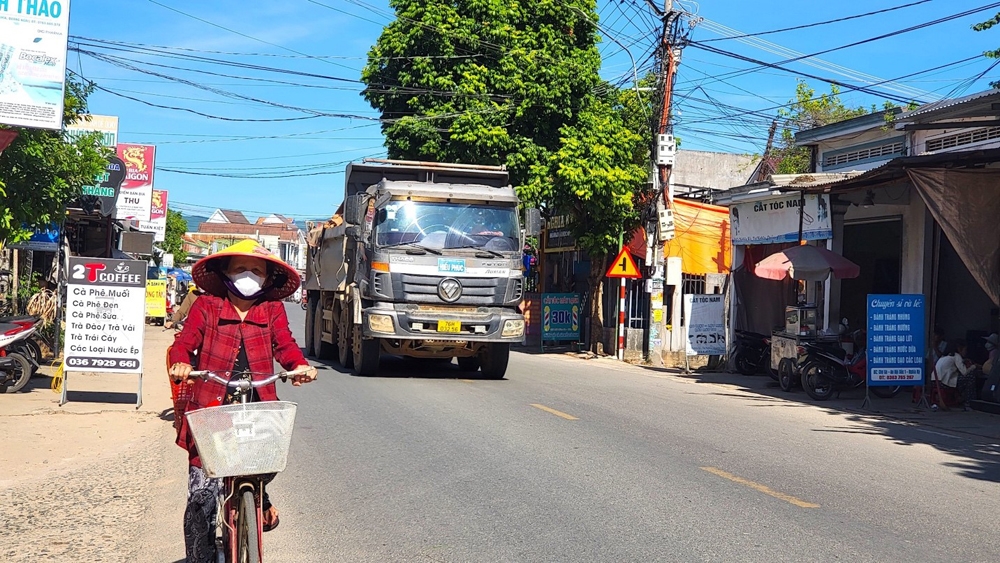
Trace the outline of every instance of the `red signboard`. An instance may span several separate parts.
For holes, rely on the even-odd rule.
[[[151,208],[150,213],[150,220],[154,221],[165,218],[167,214],[167,191],[154,189],[152,192]]]
[[[117,155],[125,164],[125,178],[122,183],[117,203],[116,219],[150,221],[155,162],[155,146],[120,143],[117,146]]]
[[[155,146],[118,143],[117,148],[117,154],[126,163],[126,177],[122,184],[122,189],[127,189],[153,185]]]

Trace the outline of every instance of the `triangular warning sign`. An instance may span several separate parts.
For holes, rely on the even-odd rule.
[[[615,278],[641,278],[642,276],[634,260],[629,252],[627,247],[623,247],[606,273],[606,277]]]

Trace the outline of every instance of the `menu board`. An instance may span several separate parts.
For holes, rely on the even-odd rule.
[[[869,386],[888,386],[921,384],[924,376],[925,346],[925,297],[919,294],[898,294],[882,295],[868,294],[867,299],[868,324],[867,329],[867,374]]]
[[[69,257],[69,268],[66,316],[67,320],[65,369],[71,371],[126,373],[141,373],[146,297],[146,263],[142,261]]]

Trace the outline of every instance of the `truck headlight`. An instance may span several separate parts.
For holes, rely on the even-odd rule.
[[[507,338],[523,336],[525,324],[523,319],[518,319],[514,320],[508,320],[504,322],[501,338]]]
[[[378,314],[371,314],[368,318],[369,327],[372,332],[389,333],[394,333],[394,327],[392,317],[388,315]]]

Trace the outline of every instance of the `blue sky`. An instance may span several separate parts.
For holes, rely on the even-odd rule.
[[[124,59],[116,65],[86,54],[70,53],[67,67],[110,91],[96,91],[89,102],[93,113],[120,116],[120,141],[157,145],[156,187],[170,191],[171,206],[188,214],[208,214],[215,206],[245,210],[250,214],[277,212],[301,219],[329,216],[341,200],[344,162],[384,154],[376,113],[361,97],[358,80],[368,49],[392,15],[385,0],[297,0],[254,2],[230,0],[73,0],[70,33],[79,38],[163,46],[172,52],[292,70],[319,76],[284,75],[85,46],[81,49]],[[874,84],[875,94],[847,91],[841,96],[849,105],[881,105],[887,95],[909,100],[931,101],[987,89],[989,81],[1000,79],[1000,67],[986,72],[992,62],[981,57],[895,82],[889,80],[970,58],[1000,46],[1000,28],[976,34],[969,26],[1000,11],[999,3],[994,8],[925,28],[788,64],[788,69],[854,85]],[[708,41],[707,46],[766,62],[776,62],[878,36],[991,4],[984,0],[855,0],[821,3],[795,0],[675,2],[697,21],[690,39],[700,41],[802,25],[914,3],[918,5],[845,22],[751,38]],[[684,51],[677,81],[676,130],[685,148],[745,153],[761,153],[774,108],[794,96],[797,74],[768,68],[732,75],[740,69],[754,69],[754,64],[691,46]],[[643,0],[598,1],[603,30],[629,49],[641,71],[652,68],[655,20]],[[617,43],[607,39],[601,47],[604,77],[617,82],[630,80],[633,63]],[[226,121],[195,114],[259,120],[302,118],[303,113],[273,105],[301,107],[337,115],[291,121]],[[140,72],[136,68],[193,82],[215,92]],[[820,80],[806,79],[819,93],[830,87]],[[217,176],[263,175],[269,178],[230,178]],[[231,76],[200,74],[188,69],[199,69]],[[275,81],[241,80],[240,75]],[[253,100],[225,97],[232,92]]]

